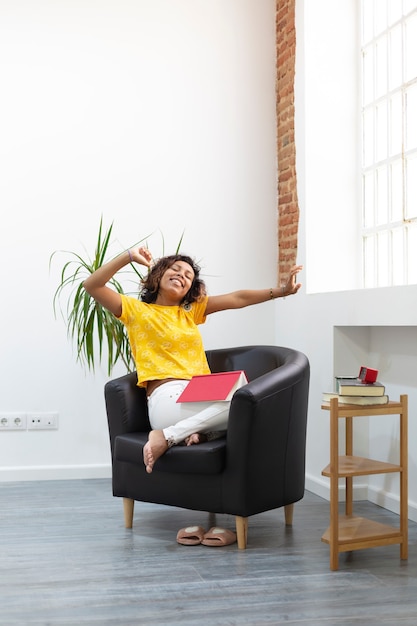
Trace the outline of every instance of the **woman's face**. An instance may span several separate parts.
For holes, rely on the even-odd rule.
[[[176,298],[180,302],[182,301],[190,289],[192,285],[195,275],[193,268],[186,262],[180,260],[174,262],[164,273],[161,279],[159,287],[159,293],[165,293]]]

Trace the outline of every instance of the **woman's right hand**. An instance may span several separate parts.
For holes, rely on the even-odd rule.
[[[127,263],[134,261],[147,267],[151,266],[152,257],[151,253],[145,246],[137,248],[131,248],[100,267],[85,280],[83,284],[87,292],[98,302],[117,317],[120,317],[122,310],[122,301],[120,293],[111,288],[107,284],[117,272],[127,265]]]

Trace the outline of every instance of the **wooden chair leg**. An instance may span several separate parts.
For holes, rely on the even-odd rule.
[[[235,519],[236,524],[237,542],[239,549],[246,549],[247,542],[248,522],[248,518],[246,517],[236,516]]]
[[[292,526],[292,520],[294,516],[294,504],[287,504],[284,506],[285,524],[287,526]]]
[[[134,505],[134,499],[124,498],[123,499],[123,500],[125,528],[132,528],[133,523]]]
[[[284,508],[285,520],[285,524],[289,526],[292,526],[293,522],[294,504],[289,504],[291,505],[285,505]]]

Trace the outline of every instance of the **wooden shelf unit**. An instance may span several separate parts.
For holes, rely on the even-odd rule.
[[[322,537],[322,541],[330,545],[330,570],[337,570],[340,552],[394,544],[400,544],[400,559],[408,559],[408,474],[407,470],[408,456],[408,395],[401,395],[399,402],[391,402],[385,404],[366,406],[339,404],[337,397],[322,405],[322,409],[330,411],[330,463],[323,469],[322,474],[330,478],[330,525]],[[398,528],[376,522],[353,515],[353,477],[386,473],[400,473],[400,523]],[[382,415],[400,415],[400,461],[398,465],[356,456],[353,455],[353,418],[364,416],[379,416]],[[345,515],[339,515],[339,481],[341,477],[345,479],[346,494],[345,503]],[[339,455],[339,422],[341,418],[345,418],[345,455]]]

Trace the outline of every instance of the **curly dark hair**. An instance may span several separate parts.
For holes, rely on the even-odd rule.
[[[158,294],[160,281],[165,271],[178,261],[182,261],[190,265],[194,272],[194,278],[190,289],[182,300],[181,304],[188,304],[200,300],[206,293],[206,287],[204,282],[199,276],[201,269],[192,258],[186,255],[178,254],[161,257],[150,270],[147,276],[142,279],[142,287],[140,295],[140,299],[146,303],[150,304],[156,301]]]

